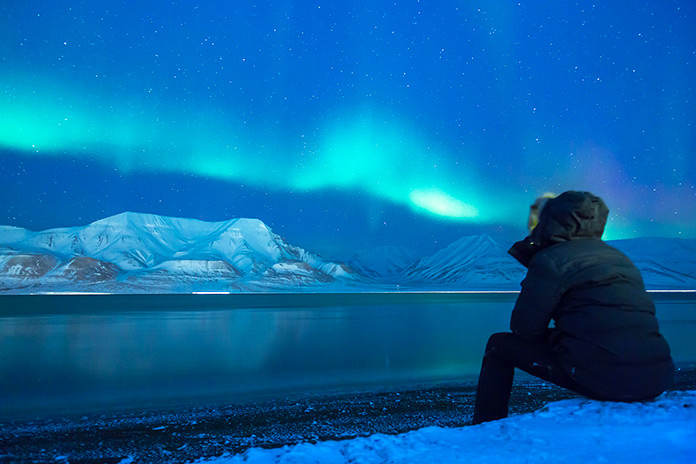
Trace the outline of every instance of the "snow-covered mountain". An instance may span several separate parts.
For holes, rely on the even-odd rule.
[[[696,239],[664,238],[636,238],[608,242],[608,243],[628,255],[640,270],[647,287],[654,289],[696,289]]]
[[[527,270],[506,253],[510,244],[502,244],[487,235],[463,237],[432,255],[418,259],[411,251],[398,247],[381,247],[355,254],[347,264],[330,261],[287,242],[273,232],[260,220],[243,218],[220,222],[212,222],[134,213],[122,213],[81,227],[61,228],[35,232],[11,226],[0,226],[0,292],[19,293],[52,292],[149,292],[174,293],[200,291],[330,291],[403,290],[517,290]],[[641,238],[609,242],[629,256],[639,268],[649,289],[696,289],[696,239]]]
[[[354,254],[348,261],[353,268],[368,276],[381,280],[389,280],[392,278],[401,279],[401,275],[403,271],[418,260],[418,256],[412,251],[404,247],[388,246],[383,246],[361,251]]]
[[[380,248],[354,256],[350,262],[353,267],[379,281],[387,283],[398,283],[400,289],[449,290],[518,290],[527,270],[506,252],[511,244],[503,245],[487,235],[463,237],[433,255],[424,257],[408,265],[403,264],[409,260],[400,249]],[[672,238],[638,238],[607,242],[628,255],[640,270],[648,289],[696,289],[696,240]]]
[[[404,282],[410,285],[424,285],[463,290],[470,289],[519,289],[519,283],[524,277],[526,269],[508,254],[505,247],[487,235],[480,236],[465,236],[432,255],[421,259],[402,272]]]
[[[258,219],[233,219],[221,223],[134,213],[123,213],[80,227],[64,228],[35,232],[20,228],[0,226],[0,290],[51,291],[166,291],[227,291],[324,286],[330,283],[347,283],[359,276],[345,264],[327,261],[316,255],[289,244]]]

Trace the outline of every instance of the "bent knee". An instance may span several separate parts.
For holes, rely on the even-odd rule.
[[[498,347],[508,346],[518,340],[517,336],[511,332],[499,332],[491,335],[488,340],[486,347],[486,352],[493,351]]]

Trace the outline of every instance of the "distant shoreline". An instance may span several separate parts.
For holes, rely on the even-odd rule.
[[[247,293],[194,293],[138,294],[70,293],[38,294],[0,294],[0,317],[37,314],[61,314],[75,312],[93,311],[95,307],[99,307],[100,311],[109,310],[175,309],[203,307],[208,309],[265,308],[281,307],[290,308],[337,306],[408,305],[415,304],[452,304],[478,302],[515,302],[519,291],[411,291],[405,290],[390,292],[347,292]],[[655,302],[672,301],[696,302],[696,290],[648,290]]]
[[[51,294],[0,294],[0,317],[14,315],[29,315],[33,313],[56,314],[90,311],[97,307],[102,311],[109,310],[175,309],[202,307],[219,309],[284,307],[289,308],[335,306],[407,305],[416,304],[452,304],[478,302],[515,302],[519,291],[396,291],[394,292],[342,292],[252,293],[203,293],[129,294],[79,293]],[[650,295],[656,302],[669,301],[696,301],[696,290],[649,290]]]

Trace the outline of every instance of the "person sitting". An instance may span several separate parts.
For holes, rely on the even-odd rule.
[[[530,211],[530,235],[513,245],[508,252],[528,269],[512,313],[509,332],[492,334],[488,341],[482,363],[477,389],[473,425],[506,417],[515,368],[552,383],[593,399],[626,402],[652,399],[672,386],[675,370],[667,340],[660,334],[653,301],[647,293],[639,271],[627,256],[601,240],[609,210],[602,199],[588,192],[568,191],[554,198],[545,197],[538,200]]]

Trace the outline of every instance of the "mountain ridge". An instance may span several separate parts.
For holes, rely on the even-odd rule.
[[[56,228],[36,232],[12,226],[0,226],[0,292],[23,293],[66,291],[94,291],[120,293],[156,292],[171,293],[198,291],[312,291],[469,290],[517,290],[526,270],[507,253],[507,247],[488,235],[464,236],[431,255],[419,257],[409,249],[391,246],[380,247],[356,253],[346,262],[328,260],[303,248],[288,243],[259,219],[241,218],[212,222],[142,213],[125,212],[81,226]],[[607,242],[629,256],[641,271],[647,288],[696,289],[696,239],[666,238],[637,238]]]
[[[34,232],[9,226],[0,229],[0,245],[6,249],[0,260],[0,274],[5,282],[4,287],[17,287],[24,283],[31,287],[59,287],[68,267],[77,258],[89,258],[78,263],[77,267],[95,268],[90,272],[84,269],[71,275],[112,275],[112,282],[101,284],[112,290],[137,291],[146,289],[140,284],[146,281],[153,287],[167,291],[174,290],[178,282],[197,278],[200,288],[220,290],[227,287],[236,290],[261,286],[271,288],[277,285],[316,286],[337,280],[350,281],[356,276],[345,264],[327,261],[312,253],[289,244],[258,219],[238,218],[217,222],[127,212],[96,221],[85,226],[52,229]],[[298,271],[293,277],[286,271],[293,263]],[[29,275],[40,277],[41,282],[25,282]],[[14,267],[22,264],[33,272],[22,272]],[[26,277],[24,282],[7,282],[18,276]],[[49,258],[53,259],[53,268],[47,271]],[[102,274],[96,273],[97,268],[102,269]]]

